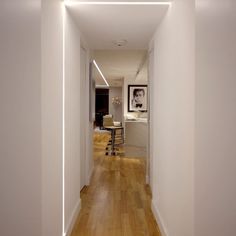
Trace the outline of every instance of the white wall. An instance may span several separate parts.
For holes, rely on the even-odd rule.
[[[65,15],[65,231],[70,231],[78,212],[80,205],[80,137],[80,133],[81,129],[80,124],[81,115],[80,108],[81,104],[80,103],[81,94],[80,87],[80,33],[76,25],[68,12],[66,10]]]
[[[90,119],[89,115],[90,109],[90,96],[89,69],[89,64],[91,60],[90,56],[91,52],[82,34],[80,33],[81,48],[80,49],[81,52],[80,57],[80,65],[84,67],[84,70],[81,70],[80,87],[80,105],[81,103],[80,109],[81,117],[80,115],[81,128],[80,133],[81,145],[84,147],[81,150],[81,159],[83,163],[80,167],[81,172],[80,175],[83,179],[80,182],[80,189],[86,185],[90,185],[90,178],[92,174],[93,168],[93,122],[88,119]]]
[[[1,191],[0,222],[1,234],[7,236],[19,235],[32,236],[57,236],[62,235],[63,204],[62,200],[62,167],[63,161],[62,157],[63,85],[63,13],[62,2],[58,0],[26,1],[20,0],[16,2],[4,1],[1,9],[0,20],[1,28],[0,61],[1,77],[0,84],[1,120],[0,177]],[[78,29],[67,15],[66,18],[66,85],[65,122],[66,139],[65,186],[66,190],[65,201],[65,227],[70,226],[74,219],[79,201],[79,102],[79,50],[80,46]]]
[[[86,184],[86,138],[87,134],[86,125],[88,121],[88,119],[86,115],[88,114],[88,107],[85,101],[85,97],[84,97],[86,89],[86,76],[87,72],[86,69],[87,55],[86,50],[81,44],[80,51],[80,115],[81,113],[80,120],[80,191]],[[87,96],[86,100],[89,100]]]
[[[121,121],[122,123],[123,115],[123,107],[122,88],[120,87],[110,87],[109,90],[109,114],[113,114],[113,117],[115,121]],[[112,104],[112,98],[115,97],[119,97],[121,99],[122,103],[119,105]]]
[[[63,62],[62,45],[62,4],[60,0],[42,0],[42,31],[41,35],[42,43],[42,110],[42,179],[42,198],[43,236],[57,236],[62,235],[62,116],[62,85],[63,73],[62,68]]]
[[[154,42],[152,41],[151,40],[149,48],[150,47],[148,55],[148,84],[149,88],[148,103],[148,111],[149,109],[148,118],[148,136],[147,155],[146,174],[147,177],[148,175],[148,180],[147,182],[150,186],[152,190],[153,188],[153,178],[154,174],[153,173],[155,169],[154,170],[153,161],[153,154],[154,156],[153,150],[153,146],[154,140],[152,139],[153,135],[153,125],[154,119],[152,106],[153,107],[155,103],[153,98],[154,90],[153,82],[154,78],[154,59],[155,61],[154,54]]]
[[[77,35],[77,40],[79,41],[80,45],[86,52],[86,62],[85,81],[79,81],[81,82],[84,89],[80,88],[82,90],[78,93],[80,93],[80,97],[84,99],[81,101],[80,108],[83,112],[80,114],[85,121],[81,121],[83,124],[85,129],[86,135],[85,148],[86,160],[85,169],[86,185],[89,185],[91,174],[92,176],[93,166],[93,121],[90,121],[89,113],[90,111],[90,93],[89,72],[89,64],[92,58],[92,52],[89,47],[84,36],[80,31],[78,25],[76,25],[76,21],[73,20],[73,15],[72,13],[73,5],[71,6],[67,6],[66,8],[67,12],[72,19],[73,23],[73,28],[71,25],[70,31],[76,31],[79,35],[79,39]],[[72,47],[78,46],[74,43]],[[77,64],[81,62],[79,61],[75,63],[77,67]],[[95,113],[93,115],[95,119]],[[74,57],[75,55],[71,56]],[[93,105],[95,106],[94,102]],[[73,68],[76,69],[76,67]]]
[[[154,68],[153,93],[151,96],[153,100],[152,106],[151,129],[153,129],[152,137],[153,141],[152,145],[153,169],[153,209],[156,216],[160,223],[163,235],[174,236],[189,236],[193,235],[193,169],[194,147],[194,85],[195,79],[194,72],[194,30],[195,26],[194,17],[194,0],[179,0],[173,2],[163,20],[159,26],[154,38]]]
[[[44,0],[42,7],[42,73],[42,102],[43,134],[42,138],[43,142],[43,235],[61,235],[63,222],[62,197],[62,162],[62,138],[63,132],[62,128],[63,118],[63,42],[63,6],[61,0],[56,0],[50,1]],[[69,13],[65,10],[65,22],[64,26],[65,32],[65,85],[64,89],[65,93],[65,154],[65,170],[64,181],[65,185],[64,206],[64,229],[66,234],[69,235],[74,223],[80,208],[80,118],[81,114],[80,109],[80,45],[80,33]],[[89,129],[89,123],[86,128]]]
[[[85,109],[87,114],[84,118],[88,121],[86,124],[86,151],[86,185],[90,185],[90,178],[91,178],[94,165],[93,158],[93,136],[94,130],[95,110],[95,83],[91,82],[90,84],[90,64],[89,64],[91,60],[91,51],[89,51],[87,46],[87,61],[86,88],[86,94],[88,94],[90,99],[86,99],[85,104],[86,109]],[[89,87],[93,87],[92,91]],[[91,108],[91,113],[93,114],[90,114],[90,110]]]
[[[41,52],[40,29],[40,0],[33,1],[21,0],[16,1],[2,0],[0,10],[0,98],[0,193],[0,234],[6,236],[24,235],[29,236],[42,236],[41,225],[41,172],[42,168],[41,163],[41,61],[40,56]]]
[[[196,3],[196,101],[196,149],[195,172],[195,236],[205,236],[236,235],[236,206],[235,202],[236,196],[235,180],[236,166],[236,147],[235,143],[236,137],[236,105],[235,107],[236,97],[236,36],[235,26],[236,18],[236,2],[232,0],[217,1],[211,0],[197,0]]]

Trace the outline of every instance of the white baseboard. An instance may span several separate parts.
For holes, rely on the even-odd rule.
[[[152,211],[157,222],[162,236],[168,236],[168,234],[166,228],[162,219],[159,211],[157,207],[153,201],[152,199],[151,205]]]
[[[65,231],[65,236],[70,236],[72,232],[74,225],[79,214],[79,212],[81,208],[81,199],[79,199],[76,204],[74,209],[69,220],[69,221],[66,226]]]
[[[88,175],[87,178],[86,185],[89,186],[90,185],[90,181],[93,173],[93,168],[90,169],[92,170],[90,170]]]
[[[149,177],[150,176],[146,175],[146,184],[150,184],[149,181]]]

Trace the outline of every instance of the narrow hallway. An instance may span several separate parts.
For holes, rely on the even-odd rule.
[[[160,233],[157,224],[151,211],[151,196],[150,191],[145,182],[145,168],[144,159],[140,158],[118,157],[105,156],[105,148],[110,135],[106,133],[94,133],[94,160],[95,166],[90,186],[85,188],[81,191],[82,207],[71,236],[77,236],[81,235],[86,236],[119,236],[123,235],[128,236],[133,235],[137,236],[141,235],[146,236],[160,236]]]

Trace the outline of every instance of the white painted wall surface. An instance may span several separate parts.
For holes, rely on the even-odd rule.
[[[41,34],[42,44],[42,111],[42,180],[42,205],[43,229],[42,236],[58,236],[62,235],[62,155],[62,86],[63,73],[62,68],[63,62],[62,45],[62,2],[59,0],[42,0],[42,30]],[[33,4],[34,1],[30,3]]]
[[[194,148],[194,85],[195,81],[194,60],[194,54],[195,48],[194,41],[195,37],[194,32],[195,27],[194,16],[194,0],[179,0],[173,2],[158,29],[154,38],[154,67],[153,94],[150,96],[153,98],[152,109],[152,115],[153,143],[152,148],[153,164],[153,210],[159,221],[162,229],[163,235],[174,236],[193,236],[193,170]]]
[[[85,167],[85,171],[86,185],[89,185],[90,179],[93,169],[93,121],[90,121],[89,113],[90,105],[90,93],[89,72],[89,65],[90,61],[92,61],[91,51],[88,45],[84,36],[80,31],[81,30],[77,27],[79,26],[74,25],[74,29],[75,31],[76,29],[80,36],[80,47],[84,48],[86,52],[85,53],[86,66],[85,77],[86,77],[83,85],[84,89],[80,87],[80,98],[82,98],[82,100],[80,99],[81,105],[80,103],[80,108],[82,112],[80,117],[83,116],[84,121],[80,120],[83,124],[86,133],[85,137],[86,141],[83,145],[85,145],[86,162]],[[67,9],[67,13],[74,19],[71,11],[73,8],[73,6],[67,6],[66,9]],[[93,117],[95,118],[95,113],[94,111]],[[93,94],[94,99],[95,101],[95,94]],[[95,106],[94,102],[93,105]],[[94,110],[95,112],[95,107]]]
[[[0,92],[0,234],[6,236],[24,235],[27,236],[41,236],[41,196],[42,186],[41,174],[42,169],[41,160],[41,60],[40,56],[41,52],[40,30],[40,0],[33,1],[21,0],[16,1],[2,0],[0,4]]]
[[[197,0],[196,3],[196,148],[195,171],[195,236],[207,236],[236,235],[236,189],[235,185],[236,173],[236,147],[235,143],[236,139],[236,65],[236,32],[235,28],[236,16],[236,2],[232,0],[217,1],[211,0]]]
[[[153,188],[153,178],[154,174],[153,173],[155,170],[153,164],[153,154],[154,156],[153,150],[153,146],[154,140],[152,139],[153,135],[153,125],[154,121],[153,110],[152,108],[154,105],[153,95],[154,91],[153,82],[155,77],[154,70],[154,60],[155,62],[154,53],[154,48],[153,41],[149,44],[150,49],[148,55],[148,83],[149,87],[148,106],[149,111],[148,120],[148,136],[147,155],[147,159],[146,174],[148,177],[148,182],[152,190]]]
[[[76,25],[68,12],[66,10],[65,15],[65,232],[69,233],[77,215],[78,211],[80,207],[80,138],[82,138],[80,134],[81,129],[80,124],[81,115],[80,110],[80,92],[81,94],[80,87],[80,33]]]
[[[94,123],[93,125],[94,120],[95,116],[91,114],[94,118],[90,117],[90,106],[92,99],[94,100],[93,105],[94,107],[95,105],[95,83],[93,83],[94,87],[93,91],[90,91],[90,71],[91,51],[86,46],[87,51],[87,55],[86,72],[87,70],[86,77],[86,94],[89,95],[89,98],[85,100],[85,109],[86,115],[85,119],[89,122],[86,122],[86,185],[90,185],[90,180],[92,173],[94,165],[93,158],[93,141]],[[95,108],[92,109],[92,106],[91,110],[94,110],[93,114],[95,114]]]
[[[80,47],[80,191],[86,184],[86,138],[87,134],[86,125],[88,122],[87,116],[86,115],[87,109],[85,100],[88,100],[88,96],[86,97],[85,98],[86,84],[86,61],[87,54],[85,48],[81,47]]]
[[[80,31],[80,39],[83,52],[80,56],[81,58],[83,54],[83,63],[81,60],[81,66],[83,65],[85,67],[83,73],[83,77],[84,77],[82,81],[80,79],[80,82],[82,82],[80,90],[81,101],[81,105],[80,109],[81,113],[81,118],[84,118],[81,121],[82,126],[84,134],[83,137],[82,144],[80,144],[84,146],[83,153],[84,162],[83,166],[80,166],[81,172],[83,167],[83,171],[84,180],[80,182],[80,188],[81,188],[85,185],[89,185],[90,181],[90,179],[93,169],[93,123],[89,119],[90,94],[89,87],[89,62],[91,61],[90,56],[90,50],[83,36]]]

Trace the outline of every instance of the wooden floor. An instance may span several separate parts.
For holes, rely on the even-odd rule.
[[[81,193],[82,207],[71,236],[161,236],[159,230],[150,208],[150,204],[151,198],[149,189],[147,185],[145,185],[145,173],[144,158],[137,158],[117,157],[105,156],[105,149],[109,136],[105,133],[95,133],[94,138],[94,157],[95,167],[90,186],[83,189]]]

